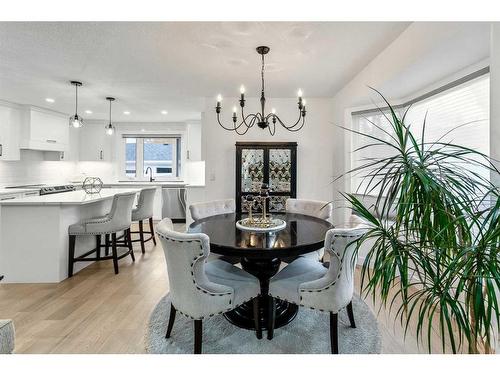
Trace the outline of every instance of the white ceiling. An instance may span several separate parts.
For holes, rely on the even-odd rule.
[[[0,25],[0,99],[50,108],[66,113],[74,112],[74,89],[69,85],[69,80],[81,80],[84,84],[80,91],[80,113],[86,119],[103,119],[107,117],[108,105],[105,96],[114,96],[118,99],[113,105],[113,119],[117,121],[180,121],[199,118],[203,107],[204,97],[214,97],[219,92],[226,96],[237,96],[240,84],[245,84],[248,96],[258,96],[260,88],[260,58],[255,51],[255,47],[263,44],[272,47],[266,58],[266,92],[268,97],[295,97],[297,88],[301,87],[306,97],[330,97],[398,36],[409,24],[401,22],[237,22],[163,22],[159,23],[105,22],[31,22],[7,23],[3,21]],[[52,105],[44,101],[48,97],[56,100]],[[94,111],[92,115],[84,114],[86,109]],[[168,110],[168,115],[161,115],[161,110]],[[122,111],[131,111],[130,115],[124,115]]]

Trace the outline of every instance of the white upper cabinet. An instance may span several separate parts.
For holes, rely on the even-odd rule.
[[[86,123],[83,127],[79,129],[80,133],[79,161],[112,161],[112,143],[115,135],[110,136],[105,133],[105,127],[104,123]]]
[[[67,151],[69,143],[69,130],[68,119],[65,115],[55,112],[33,107],[26,107],[23,113],[23,121],[21,133],[20,149],[27,149],[49,151]]]
[[[20,160],[19,136],[21,124],[21,112],[20,108],[15,107],[8,105],[4,105],[0,102],[0,160]]]

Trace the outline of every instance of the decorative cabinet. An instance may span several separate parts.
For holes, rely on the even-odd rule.
[[[242,204],[243,200],[246,195],[257,195],[259,194],[262,183],[268,184],[270,196],[268,206],[269,212],[280,213],[285,211],[285,203],[287,199],[296,197],[296,172],[297,142],[236,142],[236,206],[237,212],[246,212]]]

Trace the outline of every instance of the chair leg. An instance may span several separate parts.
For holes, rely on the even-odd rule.
[[[105,237],[105,255],[108,256],[109,256],[109,234],[106,234]]]
[[[259,305],[259,297],[255,297],[253,300],[253,307],[254,323],[256,332],[256,336],[258,340],[262,339],[262,331],[260,322]]]
[[[270,340],[273,338],[275,321],[276,310],[275,299],[269,295],[268,300],[268,320],[267,335],[267,339]]]
[[[74,235],[69,235],[69,247],[68,266],[68,278],[72,277],[73,275],[74,260],[75,248],[76,236]]]
[[[202,320],[195,320],[194,323],[194,354],[201,354],[202,350]]]
[[[126,233],[126,240],[127,244],[130,254],[131,257],[133,262],[135,262],[135,257],[132,246],[131,235],[130,229],[131,228],[127,229],[125,235]]]
[[[155,235],[153,222],[153,218],[151,218],[153,217],[149,218],[149,222],[150,230],[152,237],[153,242],[156,247],[156,240]]]
[[[100,260],[101,256],[101,235],[96,235],[96,259],[99,260]]]
[[[117,241],[116,237],[116,233],[112,233],[112,247],[113,261],[115,275],[119,273],[118,263],[117,246],[116,241]]]
[[[142,254],[145,254],[144,234],[143,225],[143,220],[139,221],[139,232],[141,248]]]
[[[165,338],[169,338],[171,334],[176,315],[176,310],[172,303],[170,309],[170,313],[167,330],[165,337]]]
[[[352,301],[347,305],[347,311],[351,327],[354,328],[356,328],[356,326],[354,318],[353,310]]]
[[[330,312],[330,333],[331,349],[331,353],[333,354],[337,354],[339,353],[338,346],[338,314],[333,314],[335,313]]]

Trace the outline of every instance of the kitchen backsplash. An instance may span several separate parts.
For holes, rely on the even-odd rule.
[[[67,182],[77,172],[77,163],[72,161],[45,161],[43,152],[28,150],[21,150],[21,160],[17,161],[0,161],[0,185],[4,186],[13,185],[37,183],[52,183]]]

